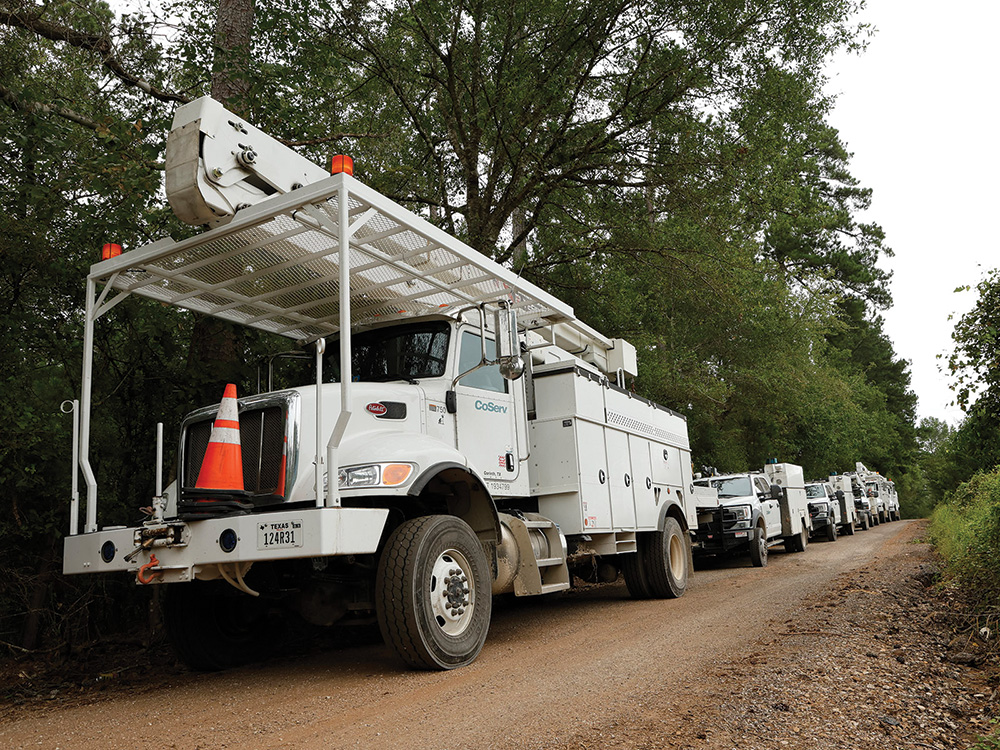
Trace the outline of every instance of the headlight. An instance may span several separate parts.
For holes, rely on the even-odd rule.
[[[732,506],[731,509],[736,520],[750,520],[752,517],[751,507],[747,505],[740,505],[736,506]]]
[[[403,484],[412,474],[413,466],[409,464],[390,463],[392,464],[376,464],[352,467],[341,469],[338,475],[338,483],[340,488],[370,487],[377,486],[397,486]]]

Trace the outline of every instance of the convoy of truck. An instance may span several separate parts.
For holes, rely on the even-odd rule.
[[[771,461],[758,471],[695,478],[685,415],[635,395],[626,385],[637,375],[636,349],[626,341],[606,337],[575,318],[573,309],[353,178],[348,158],[333,175],[307,161],[206,97],[177,109],[167,148],[167,198],[179,218],[210,229],[184,241],[162,240],[94,264],[88,277],[82,392],[74,407],[74,470],[70,532],[65,541],[65,573],[128,572],[142,585],[167,584],[163,604],[166,629],[180,656],[195,669],[222,669],[252,659],[271,637],[271,611],[281,607],[317,624],[377,622],[383,638],[405,663],[418,668],[449,669],[471,663],[487,639],[493,595],[540,596],[568,589],[574,577],[611,579],[620,571],[633,598],[679,598],[687,588],[693,556],[748,552],[754,565],[763,567],[773,546],[803,553],[812,534],[827,539],[899,517],[894,485],[858,463],[854,472],[806,484],[801,466]],[[228,386],[221,403],[194,411],[179,426],[176,479],[164,488],[159,458],[150,518],[136,528],[99,525],[97,480],[89,458],[95,326],[104,313],[132,294],[294,339],[312,363],[309,378],[286,388],[239,397]],[[87,488],[83,529],[78,479],[81,473]],[[164,453],[160,425],[156,455]]]

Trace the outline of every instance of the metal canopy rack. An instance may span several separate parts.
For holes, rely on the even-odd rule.
[[[131,293],[306,342],[341,331],[340,204],[342,194],[347,204],[350,327],[368,326],[389,320],[438,313],[452,313],[462,308],[507,298],[517,310],[523,326],[535,328],[574,320],[572,308],[350,176],[342,173],[239,212],[230,223],[184,241],[162,241],[94,265],[89,278],[120,293],[109,301],[101,300],[95,318]]]
[[[132,293],[305,342],[317,341],[317,384],[321,383],[321,357],[325,337],[356,328],[433,313],[455,315],[472,305],[491,307],[502,299],[517,311],[523,329],[549,329],[553,341],[557,330],[570,333],[584,347],[607,350],[614,343],[575,318],[572,308],[343,172],[241,210],[230,222],[180,242],[166,239],[93,265],[87,281],[83,374],[76,459],[87,485],[86,532],[97,531],[97,482],[89,460],[94,322]],[[325,464],[328,476],[336,476],[338,449],[351,415],[351,336],[340,336],[341,411],[326,446]],[[339,506],[337,482],[323,482],[321,387],[317,389],[316,506]],[[69,533],[79,533],[79,504],[75,472]]]

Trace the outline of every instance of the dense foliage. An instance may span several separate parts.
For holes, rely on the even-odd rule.
[[[696,462],[733,469],[759,465],[770,455],[802,464],[811,476],[849,470],[858,459],[898,480],[905,509],[929,475],[919,466],[910,377],[882,331],[878,312],[890,303],[887,274],[877,261],[891,255],[880,228],[859,218],[872,196],[849,173],[849,152],[827,120],[823,67],[833,51],[860,46],[867,31],[852,22],[857,6],[849,0],[602,0],[476,1],[280,0],[260,8],[245,0],[180,2],[157,17],[147,8],[116,18],[104,3],[0,0],[0,208],[0,297],[1,417],[6,427],[0,448],[1,640],[15,648],[80,643],[120,626],[91,602],[122,583],[59,577],[60,539],[67,526],[71,421],[58,406],[79,393],[82,282],[99,246],[110,239],[131,248],[163,235],[185,233],[165,208],[160,188],[163,142],[173,104],[212,92],[269,132],[320,160],[329,152],[351,152],[361,178],[571,303],[586,323],[638,345],[641,375],[635,390],[687,413]],[[102,489],[102,523],[132,523],[151,494],[154,423],[174,429],[184,411],[211,400],[223,379],[253,390],[259,354],[280,345],[138,300],[126,300],[98,325],[95,402],[101,409],[91,445]]]
[[[933,542],[945,561],[948,573],[973,597],[978,609],[990,609],[995,613],[1000,606],[1000,470],[987,473],[980,473],[963,483],[942,503],[933,512],[930,532]]]

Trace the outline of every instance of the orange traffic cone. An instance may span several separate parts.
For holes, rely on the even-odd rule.
[[[244,491],[242,459],[236,390],[235,384],[228,384],[226,388],[214,423],[195,487],[183,489],[180,508],[182,515],[192,518],[204,518],[248,512],[252,507],[249,492]]]

